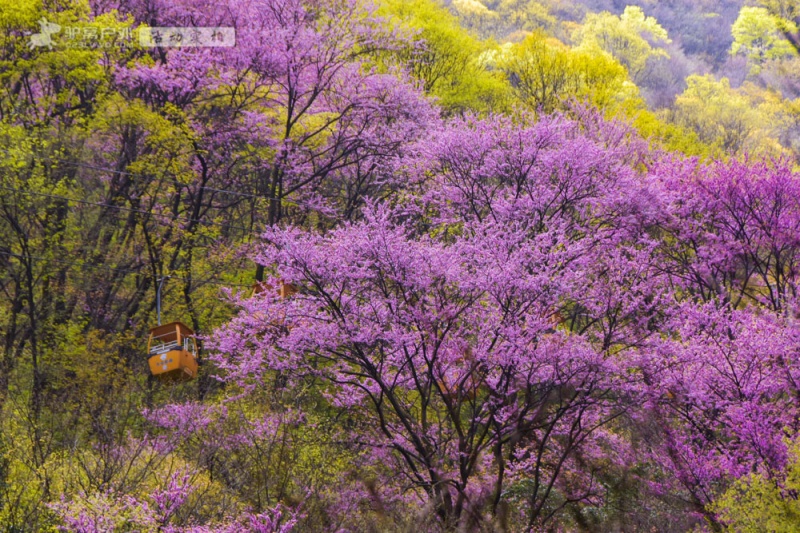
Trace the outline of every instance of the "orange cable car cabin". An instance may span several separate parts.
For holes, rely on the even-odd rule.
[[[192,329],[180,322],[174,322],[151,328],[148,346],[149,357],[148,361],[150,370],[153,376],[164,382],[177,382],[188,381],[196,377],[198,372],[196,340]]]

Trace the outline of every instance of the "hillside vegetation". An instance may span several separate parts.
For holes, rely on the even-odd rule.
[[[67,531],[93,532],[486,531],[793,531],[799,529],[797,484],[800,415],[800,2],[786,1],[394,0],[12,0],[0,6],[0,532]],[[166,384],[150,374],[147,334],[159,322],[181,321],[197,333],[199,371],[194,380]],[[209,46],[179,45],[164,28],[235,28],[235,44],[208,29]]]

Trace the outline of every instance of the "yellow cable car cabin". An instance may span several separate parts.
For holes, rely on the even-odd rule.
[[[196,339],[192,330],[182,322],[173,322],[168,324],[160,325],[151,329],[148,345],[149,357],[148,361],[151,373],[158,379],[165,382],[177,382],[188,381],[196,377],[198,372]]]

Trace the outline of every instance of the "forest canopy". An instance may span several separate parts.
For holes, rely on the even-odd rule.
[[[797,531],[800,403],[800,3],[783,1],[449,0],[14,0],[0,7],[0,531],[156,532],[189,533],[324,531]]]

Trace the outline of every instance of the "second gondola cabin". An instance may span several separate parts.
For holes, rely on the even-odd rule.
[[[297,293],[298,289],[291,283],[279,282],[278,287],[262,282],[255,282],[252,287],[252,295],[254,296],[275,290],[281,299],[285,299]]]
[[[148,361],[151,374],[161,381],[168,382],[188,381],[196,377],[198,372],[196,340],[192,329],[180,322],[173,322],[168,324],[160,325],[151,329],[148,345],[149,357]]]

